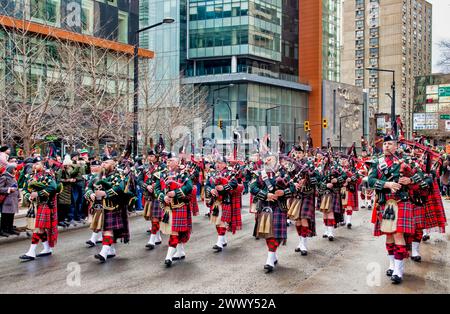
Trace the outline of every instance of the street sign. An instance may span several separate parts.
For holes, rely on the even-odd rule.
[[[440,86],[439,89],[439,97],[450,97],[450,86]]]
[[[441,114],[440,117],[440,119],[445,120],[450,120],[450,114]]]

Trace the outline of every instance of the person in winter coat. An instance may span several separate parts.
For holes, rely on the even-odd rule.
[[[19,201],[20,195],[17,182],[15,178],[16,176],[16,166],[14,165],[7,166],[5,171],[0,177],[0,194],[6,195],[6,196],[3,202],[0,206],[1,211],[0,236],[18,235],[19,233],[13,229],[14,215],[18,213],[19,205]]]

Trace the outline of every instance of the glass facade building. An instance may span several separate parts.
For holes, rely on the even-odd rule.
[[[322,12],[323,38],[322,42],[323,46],[322,54],[323,72],[323,78],[326,80],[340,82],[340,68],[341,46],[341,15],[342,5],[341,0],[323,0],[322,7]]]
[[[0,15],[6,15],[64,29],[70,31],[84,34],[119,42],[126,44],[134,44],[134,33],[138,26],[139,2],[132,0],[0,0]]]

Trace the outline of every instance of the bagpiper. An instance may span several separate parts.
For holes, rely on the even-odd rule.
[[[399,284],[403,281],[404,265],[404,259],[409,257],[405,239],[405,234],[413,235],[416,230],[414,211],[414,207],[411,198],[411,190],[415,184],[420,189],[427,189],[431,186],[431,182],[424,175],[422,171],[419,167],[413,168],[409,158],[404,154],[398,152],[397,140],[391,135],[384,136],[383,149],[383,155],[374,162],[369,172],[369,187],[374,188],[377,194],[378,204],[374,211],[374,215],[372,221],[375,225],[374,236],[386,235],[386,248],[388,255],[390,264],[386,274],[390,276],[393,284]]]
[[[278,258],[276,253],[279,246],[286,243],[287,239],[287,199],[290,198],[295,191],[295,186],[288,178],[284,178],[277,174],[279,166],[278,157],[274,155],[270,155],[265,158],[263,168],[253,180],[250,186],[251,193],[257,202],[257,221],[255,230],[258,237],[265,238],[268,250],[268,255],[264,268],[268,273],[273,271],[278,262]]]
[[[173,260],[180,260],[185,259],[186,255],[184,246],[189,240],[192,229],[192,218],[189,203],[192,190],[192,182],[189,177],[189,173],[180,169],[180,160],[173,154],[169,154],[166,169],[156,174],[155,189],[155,194],[160,203],[163,208],[163,216],[161,226],[161,231],[165,234],[169,235],[169,245],[167,254],[164,262],[167,267],[171,267]]]
[[[87,184],[84,190],[84,196],[88,203],[88,213],[89,221],[92,222],[96,209],[93,202],[90,202],[90,198],[86,198],[88,189],[89,183],[100,176],[102,171],[101,162],[97,160],[92,160],[90,163],[90,174],[86,175],[85,177]],[[95,226],[92,225],[90,226],[96,228],[92,230],[91,236],[89,240],[85,242],[88,248],[94,247],[98,244],[102,244],[103,238],[102,231],[99,225]]]
[[[102,163],[101,175],[91,180],[87,187],[86,197],[92,202],[95,211],[91,225],[91,230],[102,230],[103,238],[101,251],[93,257],[104,263],[108,258],[116,257],[116,250],[115,245],[118,239],[122,239],[124,243],[128,243],[130,237],[129,232],[127,207],[129,199],[125,192],[125,178],[116,168],[116,161],[106,156]]]
[[[31,206],[27,214],[29,218],[35,217],[34,229],[31,239],[31,244],[29,250],[19,258],[24,261],[34,260],[36,257],[40,257],[52,255],[58,236],[58,223],[57,214],[56,197],[58,190],[58,186],[54,178],[45,168],[40,158],[35,158],[33,161],[32,173],[25,175],[23,190],[24,192],[24,198],[30,202]],[[36,256],[36,248],[40,240],[45,248]]]
[[[220,156],[216,159],[215,166],[215,172],[209,176],[205,186],[205,194],[207,202],[207,205],[210,209],[210,221],[215,225],[218,236],[217,241],[213,248],[217,252],[221,252],[226,245],[227,247],[227,242],[225,238],[227,229],[232,223],[233,209],[232,211],[233,192],[238,186],[238,182],[232,168],[228,168],[225,157]]]

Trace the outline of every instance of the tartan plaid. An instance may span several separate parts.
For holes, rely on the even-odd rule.
[[[315,199],[314,194],[310,194],[312,195],[303,195],[301,207],[301,219],[307,219],[308,221],[308,226],[310,231],[308,236],[311,237],[316,235],[315,211],[315,202],[314,204]]]
[[[351,207],[353,211],[358,211],[359,209],[358,193],[356,192],[351,192],[347,190],[348,192],[348,200],[347,207]]]
[[[242,193],[244,189],[244,186],[240,183],[237,188],[234,190],[232,192],[231,213],[232,211],[231,222],[229,228],[230,231],[234,234],[237,230],[241,230],[242,228],[242,220],[241,216],[242,202]]]
[[[180,232],[189,231],[192,229],[192,222],[190,210],[188,206],[189,205],[185,205],[179,208],[173,208],[172,211],[172,231],[176,232]]]
[[[334,191],[332,194],[331,192],[332,198],[332,203],[331,212],[334,213],[334,217],[336,224],[338,224],[344,221],[344,216],[345,208],[343,208],[342,203],[340,192],[335,193]]]
[[[424,229],[426,224],[425,213],[425,207],[423,206],[419,206],[413,205],[414,207],[414,211],[415,227],[419,229]]]
[[[48,240],[50,247],[54,247],[57,241],[58,235],[58,227],[57,229],[58,221],[57,215],[56,196],[50,202],[51,204],[46,203],[38,204],[36,211],[35,222],[35,228],[43,229],[47,230]]]
[[[427,201],[425,207],[425,229],[438,228],[440,233],[445,233],[445,226],[447,225],[447,221],[445,211],[439,189],[439,187],[436,180],[433,181],[432,191],[428,197],[427,196]]]
[[[197,199],[197,187],[198,186],[194,185],[192,191],[191,197],[189,203],[190,209],[192,213],[193,216],[198,216],[199,214],[199,207]]]
[[[118,207],[121,208],[120,212],[119,212],[122,223],[122,228],[120,228],[113,230],[114,240],[116,243],[116,240],[121,238],[124,240],[124,244],[128,242],[130,237],[128,219],[128,210],[127,206],[122,206],[124,207]]]
[[[403,233],[414,234],[416,229],[416,223],[414,215],[414,208],[411,202],[398,202],[398,213],[397,228],[396,233]],[[385,234],[380,230],[381,226],[382,216],[384,212],[385,205],[380,205],[377,209],[377,217],[374,228],[374,236],[380,236]],[[391,199],[395,199],[395,195],[389,193],[385,195],[387,201]]]
[[[271,238],[267,238],[266,240],[266,244],[270,252],[276,252],[276,251],[279,246],[281,241],[277,240],[279,239]]]
[[[103,231],[113,231],[115,230],[122,229],[124,226],[122,218],[121,211],[118,209],[114,210],[104,210],[104,217],[105,215],[104,222],[104,226]]]
[[[156,199],[151,201],[152,203],[152,218],[162,219],[163,215],[163,210],[160,205],[160,202]]]
[[[230,223],[232,219],[232,205],[230,204],[223,204],[222,202],[222,212],[221,221],[225,223]]]
[[[273,206],[269,206],[272,208],[273,214],[273,237],[281,242],[283,242],[280,240],[286,240],[287,238],[287,214],[286,212],[281,210],[281,208],[277,205]]]

